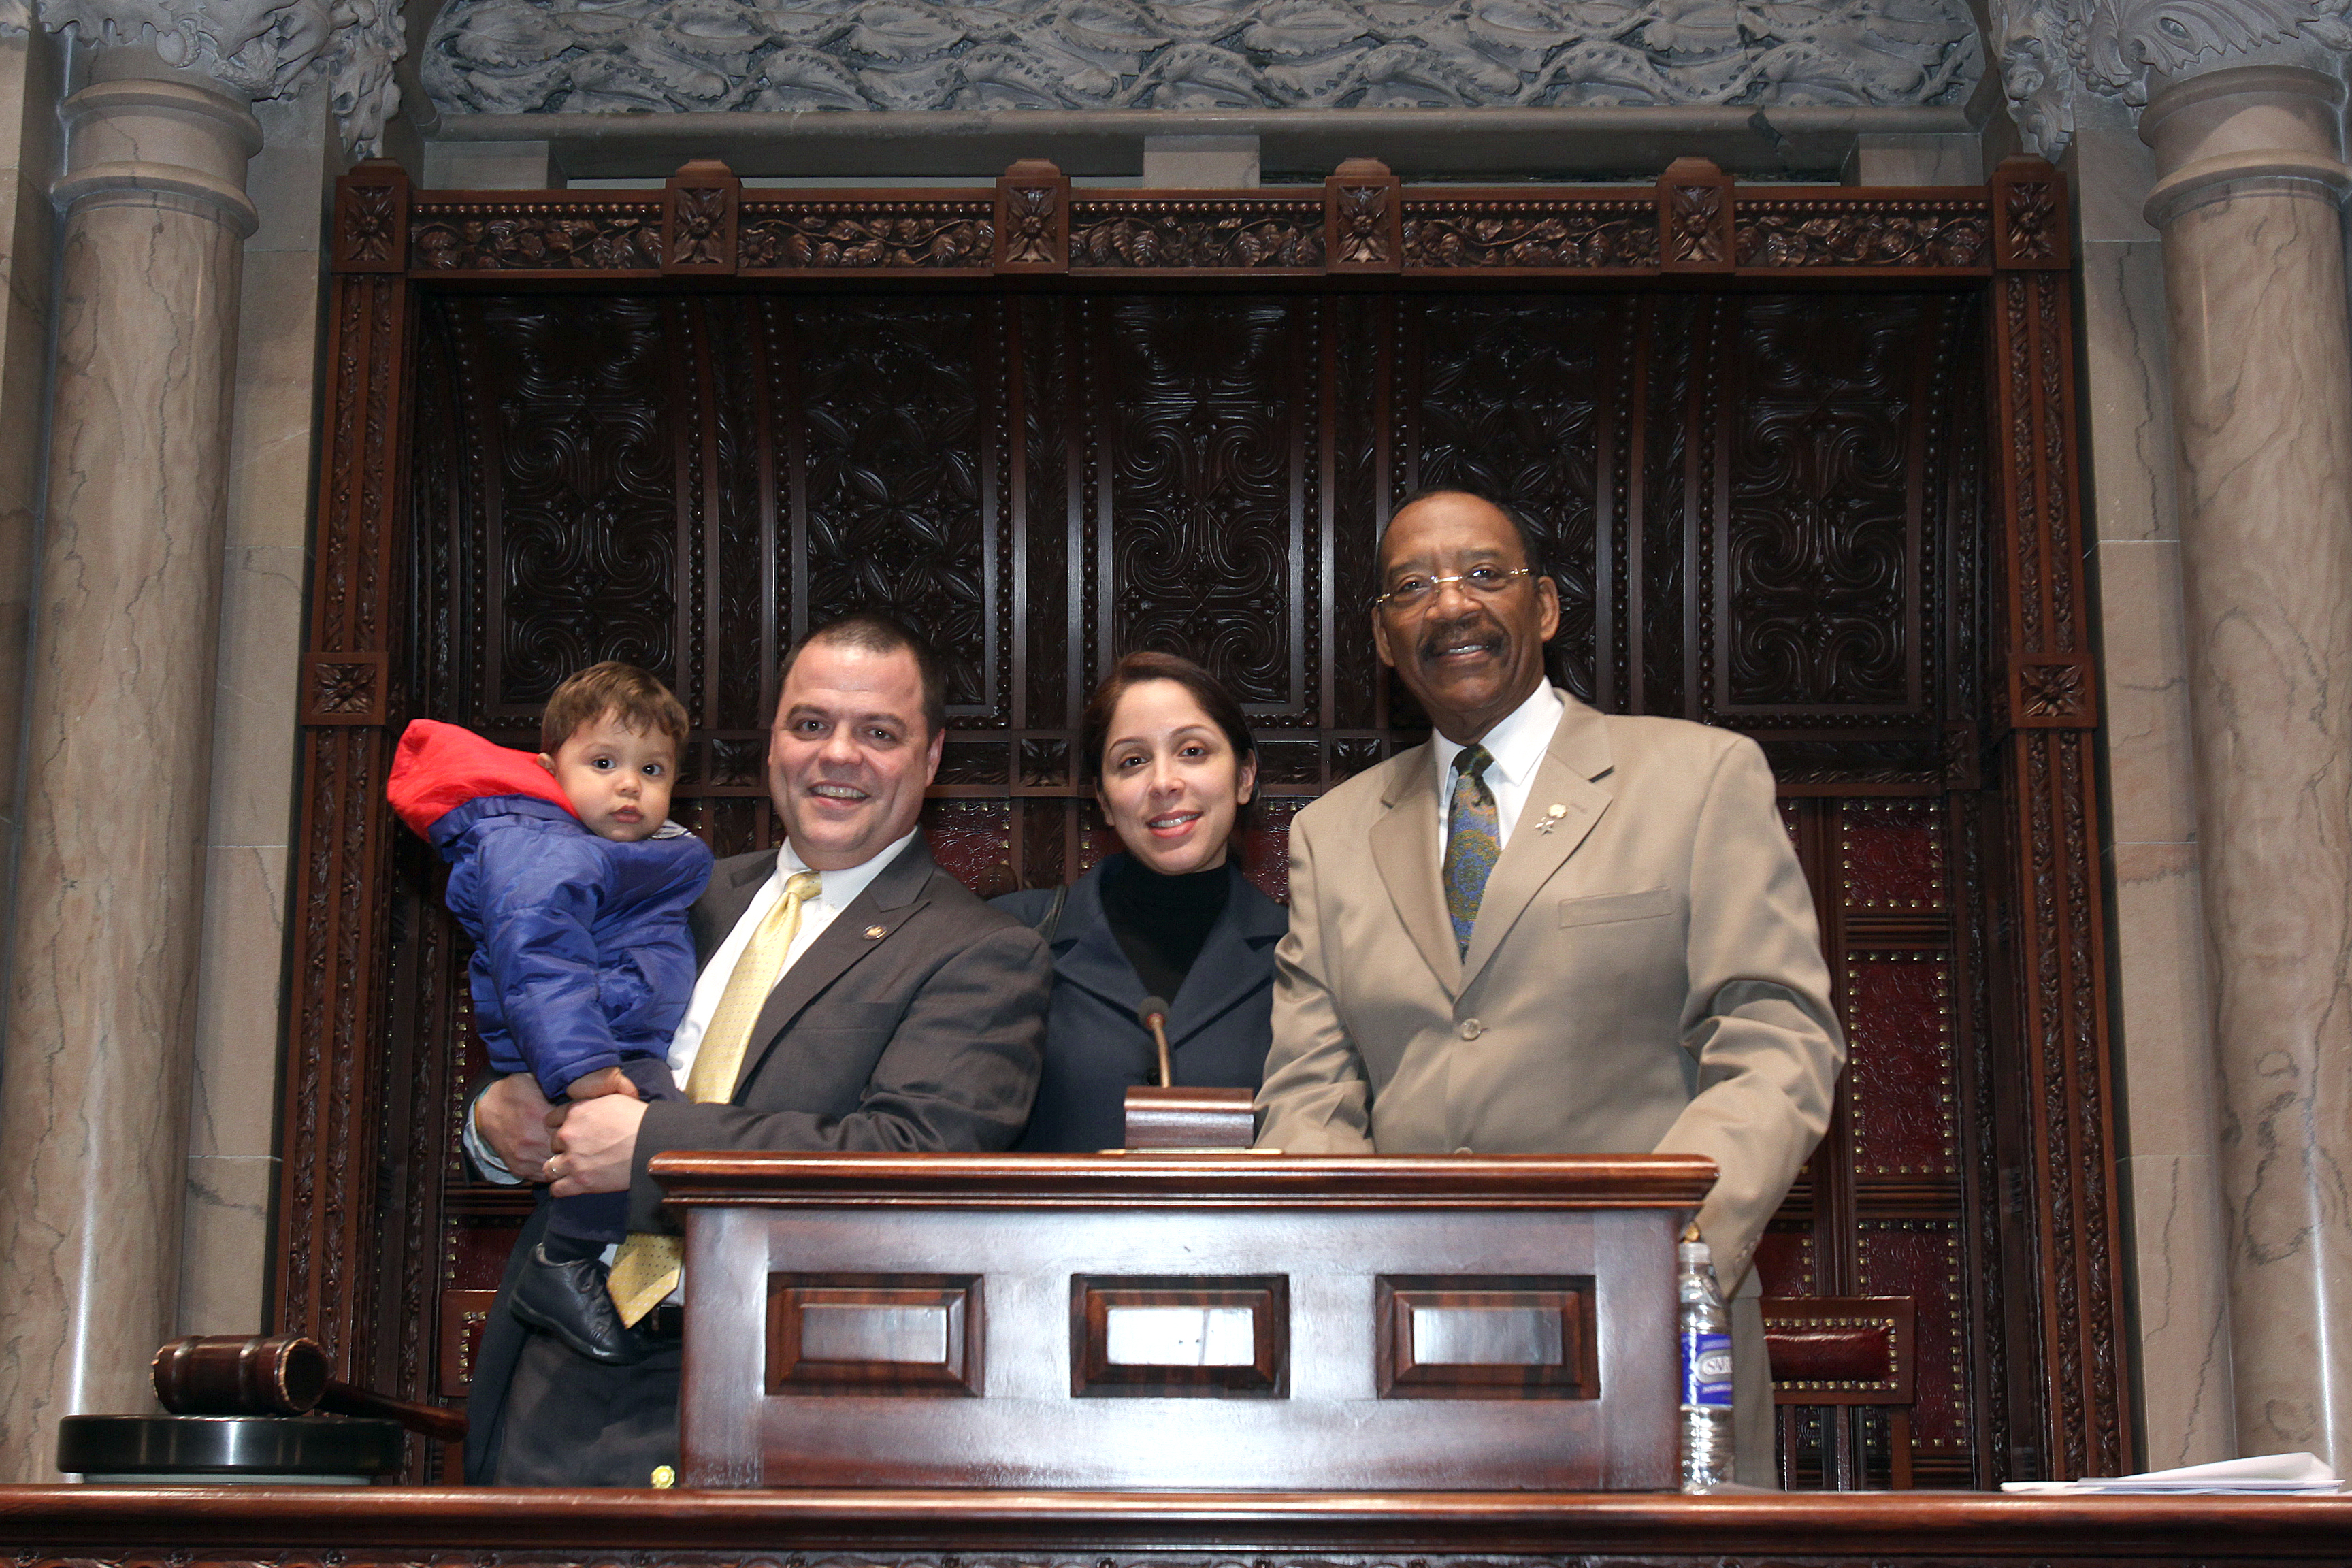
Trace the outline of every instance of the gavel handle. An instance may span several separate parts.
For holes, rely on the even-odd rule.
[[[465,1414],[461,1411],[400,1400],[372,1393],[340,1381],[329,1380],[317,1407],[335,1414],[393,1420],[405,1429],[425,1436],[448,1442],[463,1441],[468,1426]]]

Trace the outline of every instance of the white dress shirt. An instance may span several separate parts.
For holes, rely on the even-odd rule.
[[[667,1054],[668,1067],[680,1089],[688,1083],[695,1058],[739,960],[761,921],[782,897],[787,878],[810,868],[788,842],[778,849],[776,871],[756,890],[749,905],[700,972],[686,1012],[673,1036]],[[822,872],[820,894],[803,904],[799,927],[777,979],[781,979],[835,919],[916,837],[917,828],[857,867]],[[466,1151],[488,1180],[502,1184],[520,1184],[481,1139],[469,1105],[463,1137]]]
[[[1540,683],[1526,700],[1480,738],[1493,760],[1483,774],[1496,801],[1498,845],[1507,845],[1528,798],[1536,774],[1564,712],[1564,702],[1548,681]],[[1437,784],[1439,862],[1442,870],[1454,783],[1453,769],[1455,757],[1466,748],[1433,731],[1431,747]]]

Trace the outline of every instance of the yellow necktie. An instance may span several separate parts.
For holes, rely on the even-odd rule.
[[[782,973],[799,930],[803,905],[821,892],[820,874],[803,870],[788,878],[783,893],[761,921],[735,964],[689,1071],[686,1096],[696,1103],[730,1100],[757,1020]],[[677,1288],[682,1270],[682,1240],[667,1234],[632,1233],[620,1245],[610,1271],[608,1289],[624,1323],[635,1324]]]

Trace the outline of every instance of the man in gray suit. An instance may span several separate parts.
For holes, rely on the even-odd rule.
[[[646,1486],[657,1467],[677,1463],[679,1354],[674,1226],[646,1167],[653,1155],[674,1150],[975,1151],[1007,1147],[1024,1126],[1037,1079],[1051,960],[1034,931],[984,904],[933,862],[916,821],[943,748],[943,698],[937,661],[916,638],[881,617],[854,616],[811,634],[786,660],[769,759],[770,789],[788,837],[782,848],[722,859],[689,915],[702,971],[669,1057],[688,1100],[651,1103],[615,1095],[551,1110],[527,1074],[499,1080],[476,1105],[472,1147],[487,1166],[552,1182],[553,1194],[626,1191],[632,1235],[613,1263],[613,1294],[652,1352],[627,1365],[594,1362],[511,1319],[501,1298],[487,1323],[468,1409],[467,1479],[509,1484]],[[536,1241],[536,1218],[516,1245],[517,1258]]]
[[[1535,569],[1526,531],[1487,500],[1439,490],[1401,507],[1381,542],[1382,593],[1373,610],[1377,647],[1432,717],[1433,739],[1336,788],[1297,816],[1291,831],[1290,931],[1277,948],[1273,1045],[1260,1097],[1262,1144],[1293,1153],[1680,1152],[1713,1157],[1721,1175],[1697,1216],[1732,1306],[1738,1479],[1769,1486],[1773,1473],[1769,1388],[1751,1258],[1766,1224],[1825,1128],[1844,1050],[1806,883],[1775,808],[1773,778],[1759,747],[1732,732],[1668,719],[1603,716],[1544,681],[1542,650],[1559,625],[1557,586]]]

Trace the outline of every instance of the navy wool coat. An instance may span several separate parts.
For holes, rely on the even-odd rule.
[[[1129,1087],[1157,1082],[1156,1048],[1137,1014],[1145,987],[1114,935],[1102,907],[1101,881],[1107,860],[1071,885],[1051,945],[1055,967],[1041,1079],[1030,1122],[1015,1149],[1024,1152],[1084,1152],[1121,1147],[1124,1137],[1124,1095]],[[1287,912],[1252,886],[1229,859],[1229,899],[1172,1003],[1167,1026],[1174,1080],[1180,1086],[1258,1088],[1269,1046],[1274,949],[1287,929]],[[992,902],[1033,927],[1045,915],[1054,893],[1049,888],[1003,895]]]

